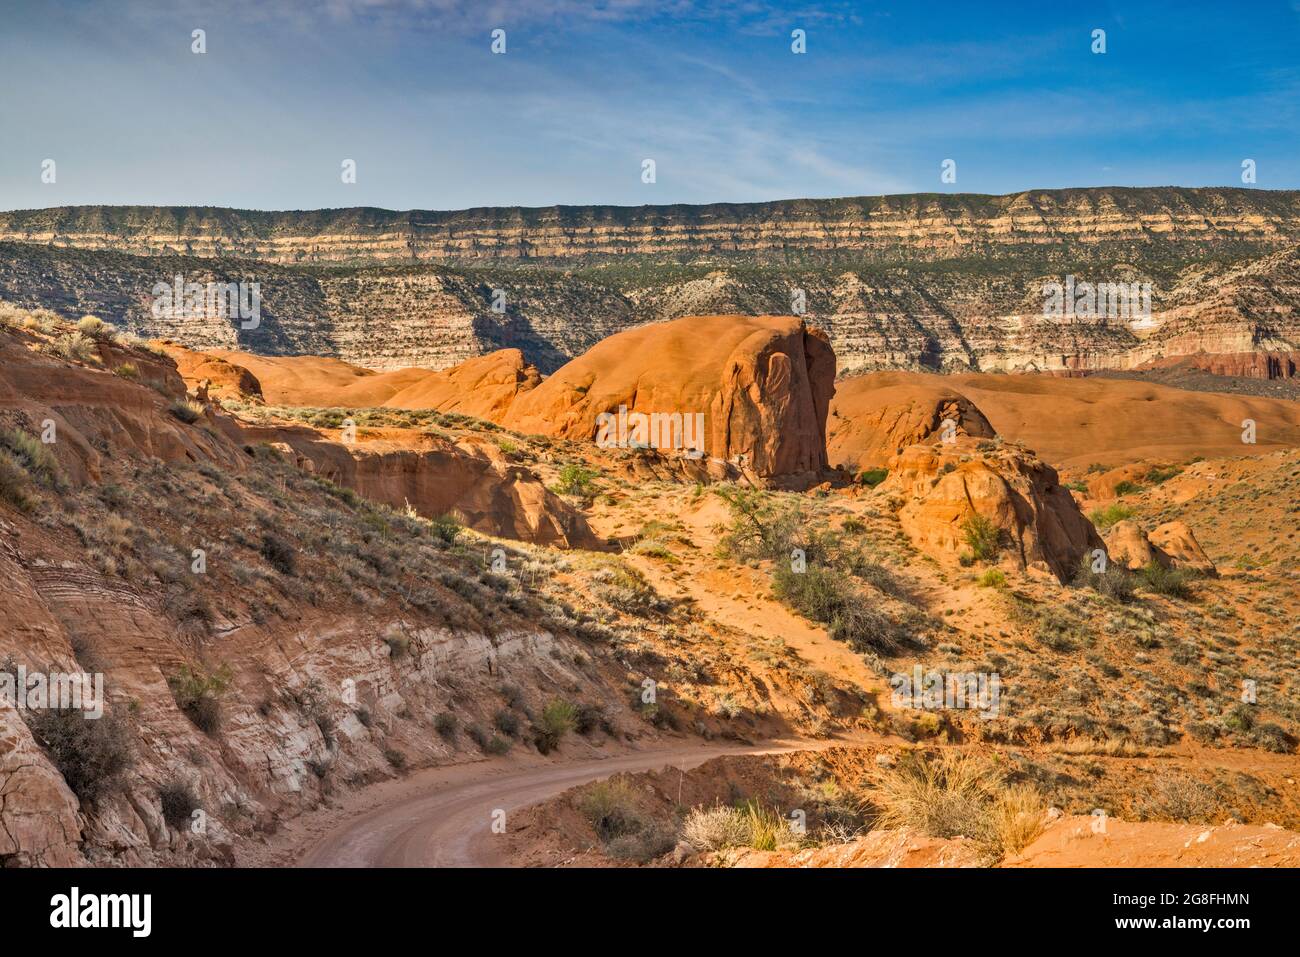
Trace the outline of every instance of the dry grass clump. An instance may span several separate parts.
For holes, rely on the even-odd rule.
[[[1031,785],[1008,785],[1004,770],[986,758],[952,751],[936,756],[909,754],[895,767],[878,771],[868,796],[878,809],[877,826],[888,828],[912,828],[933,837],[947,839],[964,837],[976,842],[991,863],[1022,850],[1040,834],[1045,823],[1046,805],[1041,795]]]
[[[717,805],[710,807],[695,807],[689,811],[682,825],[682,838],[697,851],[718,851],[729,847],[746,846],[750,840],[749,821],[743,813],[734,807]]]

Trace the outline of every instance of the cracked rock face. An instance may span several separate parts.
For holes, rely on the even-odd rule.
[[[824,336],[793,317],[702,316],[685,318],[633,329],[607,339],[514,401],[501,423],[524,433],[539,433],[580,440],[598,439],[602,414],[655,415],[703,416],[703,448],[709,458],[737,463],[763,480],[812,485],[826,469],[825,429],[830,399],[834,392],[835,356]],[[649,443],[658,449],[663,446],[661,430]],[[628,443],[638,438],[629,430]]]

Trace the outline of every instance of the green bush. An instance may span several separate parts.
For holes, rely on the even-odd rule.
[[[1188,598],[1192,593],[1190,582],[1193,576],[1187,570],[1167,568],[1158,562],[1153,560],[1143,567],[1138,574],[1143,587],[1152,592],[1176,598]]]
[[[202,731],[211,735],[220,729],[221,698],[229,687],[233,677],[229,666],[224,664],[211,674],[199,668],[191,668],[187,665],[182,665],[179,671],[167,680],[178,708]]]
[[[569,702],[556,697],[544,707],[538,727],[538,748],[543,754],[548,753],[556,748],[564,735],[574,730],[577,724],[577,708]]]
[[[1006,586],[1007,582],[1006,576],[1000,569],[994,568],[990,568],[983,573],[978,580],[978,586],[985,587],[1001,588]]]
[[[29,495],[29,484],[28,473],[14,456],[7,451],[0,449],[0,501],[5,501],[23,511],[30,509],[32,500]]]
[[[888,476],[888,470],[884,468],[871,468],[863,471],[859,473],[857,481],[861,484],[874,488],[883,482]]]
[[[594,497],[597,491],[594,480],[600,476],[598,472],[575,463],[569,463],[560,470],[557,483],[553,490],[560,494],[586,498]]]
[[[1002,532],[998,525],[987,517],[976,513],[968,517],[961,525],[963,540],[975,558],[984,561],[991,561],[997,556],[1000,546]]]
[[[1106,507],[1094,509],[1089,515],[1089,519],[1099,531],[1103,531],[1122,521],[1132,518],[1137,513],[1132,509],[1118,503],[1114,503]]]
[[[448,545],[453,544],[462,531],[462,524],[454,515],[447,513],[435,516],[429,520],[430,529],[435,538]]]

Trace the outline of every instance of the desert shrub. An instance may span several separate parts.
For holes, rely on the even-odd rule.
[[[518,716],[509,710],[502,709],[497,711],[494,717],[493,722],[498,731],[513,738],[518,736],[520,724]]]
[[[447,513],[435,516],[429,520],[430,531],[435,538],[447,545],[453,544],[463,529],[462,523],[453,514]]]
[[[56,338],[52,345],[52,352],[70,361],[89,362],[96,354],[93,342],[80,332],[74,332]]]
[[[602,726],[606,720],[603,706],[592,704],[580,704],[576,709],[574,719],[574,729],[578,734],[586,735]]]
[[[76,329],[84,335],[97,338],[107,338],[113,336],[113,328],[94,315],[84,315],[76,324]]]
[[[1276,723],[1267,722],[1257,725],[1254,729],[1251,736],[1255,743],[1266,750],[1278,753],[1290,753],[1294,750],[1296,743],[1296,738]]]
[[[268,533],[263,536],[260,553],[265,560],[277,571],[287,576],[293,576],[296,571],[296,553],[292,545],[273,534]]]
[[[1190,583],[1193,576],[1187,570],[1168,568],[1153,559],[1137,573],[1142,586],[1149,591],[1175,598],[1188,598],[1192,593]]]
[[[113,369],[113,373],[124,379],[131,381],[137,381],[139,378],[139,371],[136,365],[128,362],[120,365]]]
[[[32,479],[49,488],[59,488],[62,483],[62,477],[57,460],[49,446],[40,441],[37,437],[19,429],[0,430],[0,447],[9,451],[17,462],[28,474]]]
[[[579,808],[603,843],[640,831],[647,823],[643,814],[638,810],[634,792],[626,782],[618,779],[594,782],[580,798]]]
[[[82,802],[91,804],[117,787],[124,771],[130,766],[132,758],[129,732],[125,724],[112,714],[106,714],[97,719],[88,719],[81,709],[42,709],[25,711],[27,723],[36,742],[40,745],[73,792]]]
[[[1114,562],[1108,562],[1103,572],[1093,572],[1091,560],[1085,555],[1072,583],[1077,587],[1087,587],[1116,600],[1125,603],[1132,601],[1135,596],[1134,576],[1126,569]]]
[[[400,751],[392,747],[384,749],[383,754],[386,761],[393,769],[400,772],[406,768],[408,762],[406,756]]]
[[[171,415],[183,423],[192,424],[198,421],[202,416],[204,412],[202,405],[188,400],[176,400],[170,404],[168,410]]]
[[[435,730],[443,737],[449,739],[454,738],[459,727],[459,719],[453,712],[441,712],[435,717],[434,724]]]
[[[410,639],[398,629],[392,629],[384,634],[382,640],[389,650],[391,660],[396,660],[402,658],[410,651]]]
[[[494,756],[501,756],[509,752],[511,745],[510,741],[497,735],[493,734],[486,741],[482,748],[483,751]]]
[[[910,827],[937,838],[967,837],[976,842],[991,861],[1021,850],[1043,830],[1046,808],[1041,796],[1029,785],[1009,786],[1001,769],[984,758],[958,752],[946,752],[936,758],[914,753],[906,756],[894,768],[878,771],[869,796],[878,811],[877,825],[884,827]]]
[[[779,813],[756,800],[752,799],[745,804],[741,813],[747,832],[747,844],[754,849],[762,851],[773,851],[786,842],[791,833],[786,821]]]
[[[192,669],[187,665],[182,665],[179,671],[167,680],[178,708],[201,730],[211,735],[219,731],[221,714],[221,700],[233,678],[230,668],[224,664],[211,674],[197,667]]]
[[[538,747],[545,754],[557,747],[564,735],[574,730],[576,726],[577,709],[572,703],[556,697],[543,708],[538,727]]]
[[[1131,518],[1136,514],[1133,509],[1118,503],[1114,503],[1103,508],[1096,508],[1089,514],[1089,518],[1099,531],[1103,531],[1120,522]]]
[[[727,505],[733,520],[719,542],[723,552],[740,561],[768,559],[781,563],[788,563],[793,549],[798,546],[804,550],[806,559],[811,562],[822,557],[823,548],[821,541],[808,534],[808,524],[798,507],[781,507],[771,495],[763,490],[737,485],[721,485],[713,490]]]
[[[1212,823],[1219,812],[1219,799],[1211,786],[1194,778],[1172,772],[1158,775],[1151,782],[1137,807],[1140,820],[1164,820],[1191,823]]]
[[[888,470],[884,468],[872,468],[860,472],[857,479],[859,483],[870,487],[874,487],[882,483],[888,477]]]
[[[27,472],[15,457],[6,450],[0,450],[0,501],[5,501],[21,510],[25,511],[31,507],[31,499],[29,495],[29,481]]]
[[[571,463],[562,467],[559,473],[557,482],[553,490],[560,494],[584,498],[593,498],[597,491],[595,479],[599,477],[598,472],[576,463]]]
[[[162,785],[158,791],[163,817],[169,826],[179,831],[188,829],[192,820],[193,812],[201,806],[193,790],[188,784],[174,780]]]
[[[716,851],[731,847],[748,845],[750,841],[750,830],[748,817],[736,808],[717,805],[713,807],[697,807],[688,812],[682,824],[682,838],[697,851]]]
[[[1000,569],[994,568],[989,568],[979,578],[977,583],[981,587],[986,587],[1001,588],[1006,586],[1007,582],[1006,575]]]
[[[975,513],[968,517],[961,525],[963,540],[970,552],[977,560],[990,561],[994,559],[999,551],[1002,533],[1000,527],[988,517]]]
[[[1250,732],[1254,726],[1254,716],[1249,705],[1242,703],[1237,703],[1226,715],[1223,722],[1226,727],[1235,732],[1244,733]]]
[[[1143,487],[1139,484],[1128,480],[1123,480],[1116,485],[1115,492],[1117,496],[1123,496],[1137,493],[1141,491]]]
[[[893,651],[900,645],[897,629],[887,616],[864,602],[851,588],[842,572],[820,564],[809,564],[803,573],[793,571],[788,564],[778,564],[773,573],[773,588],[776,596],[806,618],[826,624],[832,639],[848,642],[856,651]]]

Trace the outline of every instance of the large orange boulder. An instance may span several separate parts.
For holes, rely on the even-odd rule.
[[[1217,568],[1198,542],[1189,526],[1180,521],[1172,521],[1156,527],[1149,535],[1151,543],[1162,551],[1168,558],[1172,567],[1189,569],[1211,576],[1217,575]]]
[[[900,372],[886,372],[850,378],[838,383],[828,424],[828,457],[833,464],[853,470],[884,466],[891,457],[910,445],[929,442],[946,434],[993,438],[995,430],[981,411],[970,399],[949,387],[942,376]]]
[[[601,341],[584,355],[564,365],[538,387],[518,396],[501,423],[518,431],[596,442],[613,417],[627,418],[632,428],[619,426],[603,435],[617,445],[642,444],[670,453],[692,445],[710,457],[734,463],[759,480],[788,487],[806,487],[821,480],[828,467],[824,442],[829,403],[835,389],[835,357],[825,335],[792,316],[692,316],[634,328]],[[668,442],[668,436],[681,434],[683,441]]]
[[[966,531],[973,515],[989,519],[1001,532],[1001,554],[1009,553],[1020,566],[1049,572],[1062,582],[1072,578],[1084,557],[1103,543],[1067,489],[1061,486],[1056,471],[1027,450],[1013,444],[983,449],[976,439],[959,437],[950,442],[910,446],[889,461],[890,476],[880,490],[903,499],[898,514],[901,526],[915,545],[923,550],[955,555],[967,549]]]

